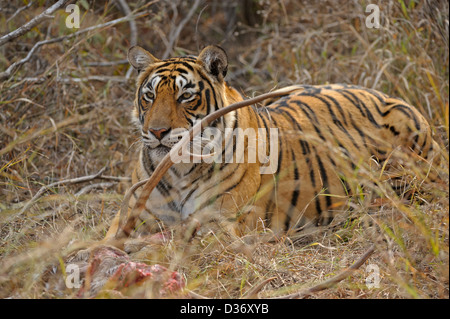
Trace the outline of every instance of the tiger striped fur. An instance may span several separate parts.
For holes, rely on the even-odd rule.
[[[274,174],[261,174],[260,169],[264,164],[258,159],[255,163],[245,160],[241,163],[234,157],[232,163],[175,163],[159,183],[148,199],[145,212],[140,215],[139,230],[156,232],[159,228],[152,216],[156,217],[166,225],[173,225],[193,214],[228,220],[235,225],[234,230],[239,233],[257,227],[270,227],[275,233],[286,232],[291,233],[310,225],[326,225],[345,207],[354,187],[347,182],[346,176],[354,174],[362,164],[372,160],[381,166],[395,148],[400,149],[403,154],[415,154],[422,158],[431,159],[438,150],[428,123],[416,109],[403,101],[374,90],[350,85],[333,84],[319,86],[299,85],[294,92],[266,101],[262,107],[252,106],[233,111],[211,125],[222,132],[227,128],[266,130],[265,143],[266,156],[270,153],[270,128],[278,129],[276,168]],[[129,50],[128,59],[138,71],[136,98],[132,116],[141,133],[142,141],[139,158],[132,176],[133,183],[148,178],[177,140],[169,139],[170,133],[179,128],[189,129],[195,121],[218,109],[242,100],[242,96],[225,82],[228,64],[226,52],[218,46],[208,46],[196,57],[190,56],[160,60],[136,45]],[[238,135],[228,135],[222,141],[222,154],[232,146],[235,151]],[[119,213],[113,221],[107,237],[115,235],[119,224]],[[248,135],[244,140],[244,159],[249,159],[250,143]]]

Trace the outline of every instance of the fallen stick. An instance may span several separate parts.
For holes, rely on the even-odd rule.
[[[241,299],[252,299],[258,296],[258,293],[264,288],[266,284],[273,280],[277,278],[278,277],[271,277],[264,280],[255,286],[246,293],[243,295]]]
[[[37,193],[33,196],[31,200],[27,202],[18,214],[14,216],[15,218],[18,216],[22,215],[31,205],[35,203],[41,195],[50,188],[62,185],[79,183],[93,180],[100,177],[105,170],[106,170],[106,166],[105,166],[95,174],[86,176],[58,181],[45,186],[41,187]]]
[[[30,1],[28,4],[16,10],[13,15],[9,17],[6,21],[6,23],[9,23],[11,21],[19,14],[23,11],[29,8],[33,5],[33,1]]]
[[[13,31],[7,34],[0,37],[0,47],[7,42],[12,40],[26,33],[46,19],[53,18],[53,16],[49,16],[53,13],[67,3],[70,0],[60,0],[54,4],[50,7],[29,21],[25,24]]]
[[[142,13],[137,15],[131,15],[116,19],[102,24],[96,25],[83,29],[71,34],[51,39],[45,40],[40,41],[36,43],[28,53],[27,56],[15,62],[8,67],[5,71],[0,73],[0,80],[6,79],[22,65],[30,60],[35,53],[41,46],[62,41],[68,39],[75,37],[90,31],[108,27],[127,21],[131,19],[136,19],[147,15],[147,13]]]
[[[263,289],[266,284],[273,280],[277,278],[278,277],[272,277],[264,280],[252,288],[239,299],[252,299],[256,297],[259,292]],[[196,299],[211,299],[211,298],[201,295],[192,291],[187,291],[188,294],[191,298]]]
[[[362,265],[365,263],[370,256],[374,253],[375,249],[375,245],[372,245],[354,264],[347,269],[343,271],[337,275],[319,284],[310,288],[305,289],[298,292],[283,296],[270,298],[271,299],[301,299],[306,297],[314,293],[330,288],[349,276]]]

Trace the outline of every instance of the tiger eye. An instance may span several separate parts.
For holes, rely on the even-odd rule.
[[[181,97],[183,99],[189,99],[191,96],[192,98],[192,94],[188,92],[186,92],[182,94]]]

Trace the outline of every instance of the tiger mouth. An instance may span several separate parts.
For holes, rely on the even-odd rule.
[[[161,144],[155,147],[151,147],[147,146],[149,150],[149,151],[158,156],[164,156],[168,153],[169,153],[171,149],[172,148]]]
[[[166,146],[162,144],[157,145],[159,146],[153,147],[148,147],[152,150],[159,151],[170,151],[171,149],[171,147]]]

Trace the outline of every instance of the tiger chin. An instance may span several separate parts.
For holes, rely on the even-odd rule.
[[[148,199],[144,210],[136,224],[135,234],[155,233],[163,227],[175,226],[193,216],[203,224],[213,219],[228,222],[231,231],[239,235],[249,230],[270,228],[273,233],[294,234],[309,227],[328,225],[336,215],[346,210],[357,189],[350,177],[357,173],[364,174],[365,168],[374,166],[381,168],[387,160],[395,168],[394,153],[399,154],[397,163],[414,155],[429,163],[439,154],[439,147],[433,139],[429,124],[417,110],[400,99],[390,97],[379,91],[351,85],[333,84],[329,85],[299,85],[291,92],[265,102],[263,106],[249,106],[229,113],[209,125],[217,132],[224,133],[213,161],[175,163],[160,181]],[[187,131],[197,121],[216,110],[243,100],[243,96],[225,81],[228,65],[227,53],[221,48],[213,45],[204,48],[198,56],[186,56],[160,60],[139,46],[133,46],[128,53],[128,61],[138,71],[137,86],[132,117],[141,134],[141,148],[132,176],[133,184],[150,177],[157,165],[179,139],[178,130]],[[104,240],[111,239],[117,233],[120,217],[118,212]],[[259,132],[265,133],[255,139],[251,134],[242,136],[242,132]],[[268,174],[262,173],[262,169],[272,164],[273,170]],[[262,150],[264,156],[252,156],[255,149]],[[139,193],[139,189],[129,203],[132,208]],[[275,144],[277,151],[274,155],[269,146]],[[270,129],[278,131],[276,137],[269,134]],[[227,161],[223,160],[226,154],[232,154]],[[238,148],[244,151],[237,155]],[[272,163],[266,163],[269,156]],[[224,134],[228,129],[232,134]]]

